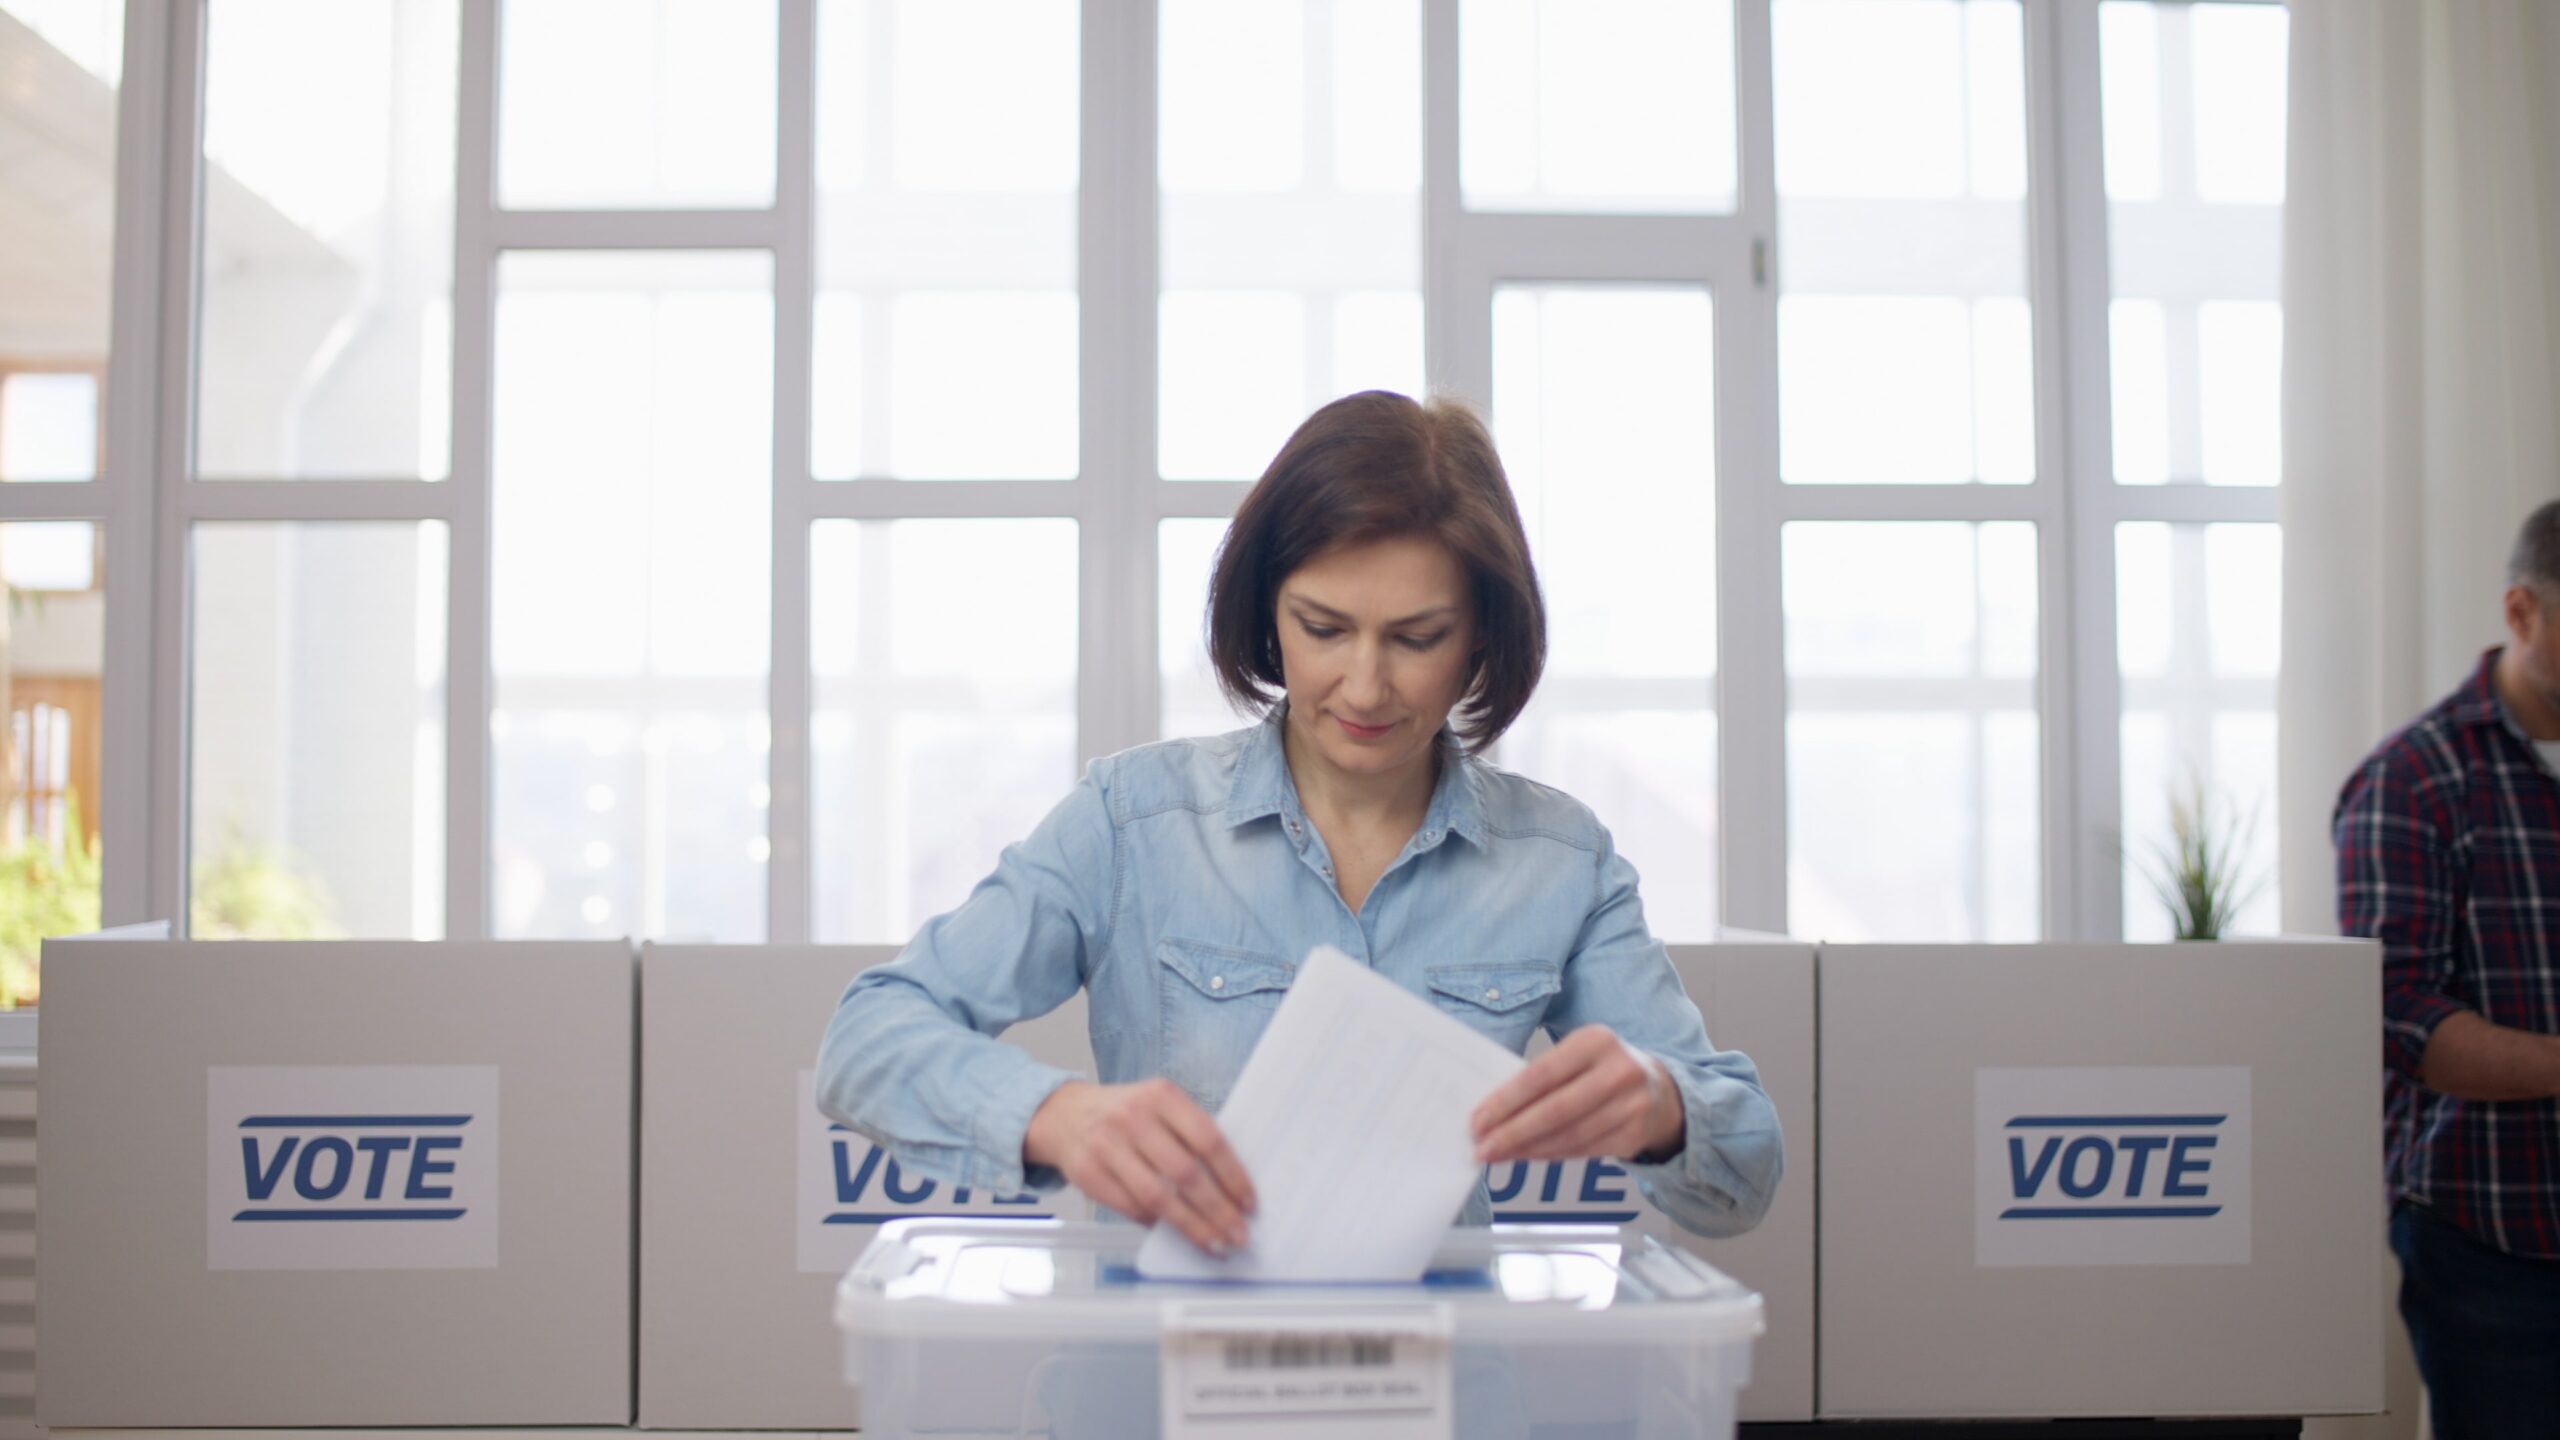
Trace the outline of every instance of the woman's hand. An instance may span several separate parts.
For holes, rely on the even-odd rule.
[[[1605,1025],[1591,1024],[1576,1029],[1479,1104],[1471,1119],[1479,1161],[1490,1164],[1524,1160],[1564,1160],[1594,1156],[1626,1158],[1675,1150],[1686,1134],[1685,1111],[1678,1087],[1662,1062],[1628,1045]]]
[[[1252,1184],[1211,1117],[1171,1081],[1159,1078],[1133,1084],[1104,1085],[1078,1080],[1059,1087],[1034,1113],[1023,1144],[1026,1162],[1056,1167],[1085,1195],[1143,1225],[1166,1219],[1203,1251],[1221,1255],[1250,1243],[1246,1220],[1257,1204]]]

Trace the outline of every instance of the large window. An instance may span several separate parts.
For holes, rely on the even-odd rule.
[[[172,149],[129,190],[164,241],[120,253],[136,345],[0,358],[0,477],[81,482],[122,505],[0,498],[8,564],[68,564],[51,522],[83,523],[138,694],[172,697],[102,743],[135,780],[132,847],[106,849],[108,918],[190,914],[199,933],[898,940],[950,905],[1103,753],[1244,723],[1215,692],[1200,639],[1205,582],[1227,518],[1296,422],[1325,399],[1368,386],[1465,396],[1495,428],[1548,591],[1551,669],[1494,760],[1589,801],[1643,874],[1654,928],[1678,941],[1737,925],[1843,939],[2165,935],[2142,865],[2200,796],[2272,863],[2284,12],[2278,4],[2026,0],[207,0],[131,10],[160,73],[123,104]],[[0,0],[0,46],[48,45],[67,81],[118,5]],[[14,835],[51,824],[57,745],[19,786]],[[138,440],[100,461],[94,438],[119,402]]]
[[[125,17],[121,0],[0,0],[0,1011],[36,1005],[41,938],[94,927],[108,898],[101,888],[109,855],[120,866],[121,900],[140,900],[145,819],[138,787],[104,788],[119,759],[141,748],[145,731],[128,716],[110,721],[107,589],[127,594],[148,572],[148,526],[118,508],[106,450],[111,404],[136,398],[109,392],[107,372],[116,323],[129,317],[114,295]],[[141,673],[140,651],[118,651],[122,683]],[[126,644],[148,646],[139,630]]]

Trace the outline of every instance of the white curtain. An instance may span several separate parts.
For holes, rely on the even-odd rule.
[[[2283,496],[2285,554],[2279,798],[2285,927],[2300,932],[2334,931],[2334,857],[2327,823],[2339,786],[2371,747],[2460,682],[2485,647],[2500,642],[2504,557],[2518,522],[2560,489],[2560,5],[2550,0],[2292,0],[2284,265]]]

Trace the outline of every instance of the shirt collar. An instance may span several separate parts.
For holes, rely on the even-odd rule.
[[[2451,716],[2456,723],[2474,725],[2496,724],[2528,745],[2532,743],[2497,690],[2494,678],[2496,665],[2504,647],[2493,647],[2485,651],[2473,674],[2456,694]]]
[[[1283,735],[1287,705],[1275,706],[1263,722],[1250,732],[1238,761],[1225,814],[1230,829],[1267,816],[1278,815],[1289,821],[1303,819],[1303,809],[1287,765]],[[1441,769],[1421,829],[1426,847],[1445,834],[1462,835],[1481,846],[1485,839],[1482,788],[1477,766],[1467,755],[1452,729],[1444,725],[1438,736]]]
[[[2554,770],[2544,755],[2544,746],[2560,742],[2536,741],[2523,727],[2494,684],[2495,663],[2502,651],[2500,646],[2486,652],[2478,672],[2463,688],[2455,708],[2456,720],[2469,723],[2496,723],[2539,759],[2546,770]]]

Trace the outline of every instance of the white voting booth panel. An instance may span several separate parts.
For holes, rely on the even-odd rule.
[[[87,942],[47,945],[41,1092],[39,1418],[50,1427],[593,1425],[629,1422],[634,968],[626,943]]]
[[[2379,949],[2367,940],[2272,940],[2180,945],[1822,946],[1820,960],[1821,1137],[1820,1410],[1825,1418],[2286,1416],[2370,1412],[2382,1405]]]
[[[1072,1192],[1036,1198],[961,1195],[900,1171],[864,1139],[828,1126],[809,1098],[810,1071],[825,1023],[847,982],[864,967],[894,958],[894,947],[651,947],[643,955],[639,1424],[655,1429],[831,1429],[860,1423],[859,1397],[842,1382],[838,1339],[827,1320],[836,1283],[887,1218],[1087,1214]],[[1813,1402],[1813,947],[1775,942],[1673,948],[1673,955],[1718,1044],[1751,1052],[1776,1100],[1790,1140],[1789,1175],[1767,1223],[1747,1237],[1703,1243],[1643,1203],[1622,1170],[1605,1162],[1500,1167],[1492,1176],[1497,1220],[1624,1223],[1692,1249],[1766,1297],[1769,1331],[1756,1349],[1744,1418],[1809,1419]],[[1082,996],[1061,1010],[1008,1032],[1005,1038],[1062,1067],[1092,1073]],[[1546,1400],[1569,1413],[1575,1397],[1557,1393]]]
[[[859,1396],[843,1382],[838,1338],[829,1319],[836,1284],[887,1219],[934,1216],[1087,1218],[1088,1210],[1072,1192],[1030,1197],[977,1195],[906,1174],[868,1141],[828,1122],[815,1109],[811,1080],[819,1043],[841,993],[859,971],[896,957],[893,946],[652,946],[643,950],[639,1424],[656,1429],[835,1429],[859,1424]],[[1093,1073],[1081,993],[1064,1008],[1008,1031],[1005,1039],[1064,1069]]]

